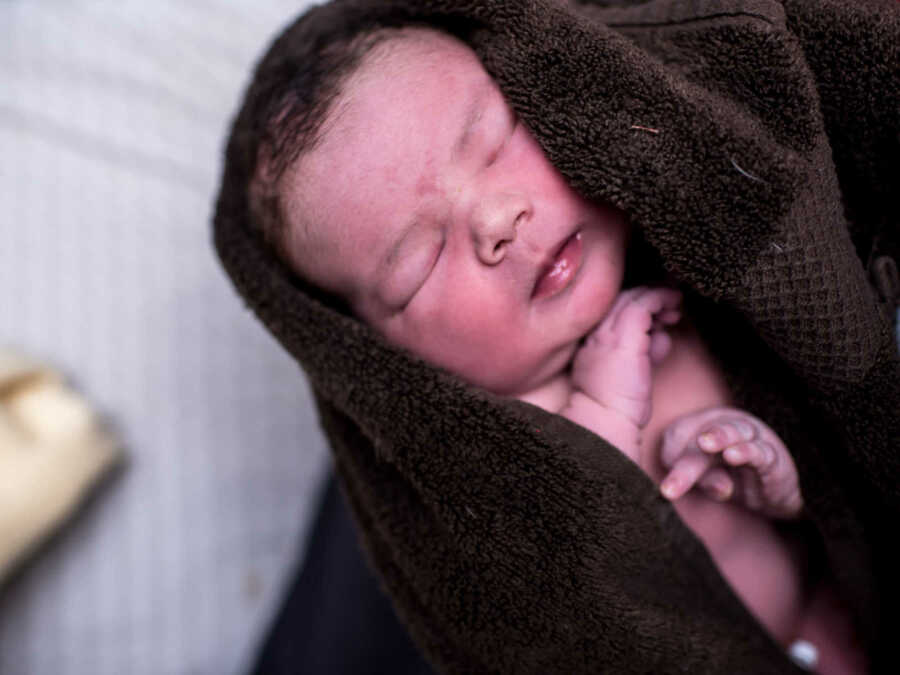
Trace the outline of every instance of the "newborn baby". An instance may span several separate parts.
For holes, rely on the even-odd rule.
[[[797,518],[804,508],[793,460],[777,435],[762,420],[733,407],[724,380],[681,306],[681,294],[672,287],[622,288],[630,224],[619,209],[586,201],[565,182],[467,45],[445,34],[419,28],[383,31],[359,38],[347,50],[356,54],[336,76],[335,89],[309,114],[322,118],[308,123],[305,146],[286,153],[276,128],[292,104],[290,95],[272,120],[275,130],[263,145],[250,198],[266,236],[296,273],[344,300],[352,311],[392,342],[486,390],[527,401],[564,416],[607,439],[646,472],[704,544],[737,594],[777,641],[786,646],[801,637],[818,646],[820,672],[861,672],[860,652],[853,646],[848,621],[825,583],[808,589],[803,546],[777,530],[771,518]]]

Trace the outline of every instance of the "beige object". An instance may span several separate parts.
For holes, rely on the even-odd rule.
[[[66,386],[61,375],[52,369],[11,352],[0,350],[0,584],[18,563],[59,526],[103,475],[124,457],[116,440],[99,422],[96,415],[82,398]]]

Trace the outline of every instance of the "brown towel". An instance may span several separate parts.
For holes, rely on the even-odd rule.
[[[246,187],[256,156],[259,102],[267,87],[282,86],[313,40],[368,25],[427,23],[446,29],[471,44],[557,167],[585,196],[623,206],[642,233],[646,253],[683,284],[688,309],[724,371],[737,403],[772,425],[795,456],[813,528],[867,644],[874,672],[896,672],[900,664],[888,618],[900,597],[900,563],[894,545],[900,511],[900,362],[892,324],[897,302],[895,261],[900,259],[900,3],[829,0],[665,0],[631,3],[568,3],[543,0],[353,0],[315,7],[278,37],[259,65],[231,134],[215,219],[216,248],[239,293],[308,374],[366,550],[413,636],[438,670],[456,673],[788,673],[797,669],[735,597],[703,548],[644,474],[601,438],[555,415],[476,390],[392,347],[283,269],[249,226]]]

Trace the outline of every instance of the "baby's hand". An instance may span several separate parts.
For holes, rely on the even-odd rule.
[[[803,507],[796,468],[791,455],[778,436],[762,421],[746,412],[735,408],[716,407],[680,417],[665,430],[660,450],[660,459],[669,472],[661,484],[662,493],[671,500],[678,499],[695,485],[719,501],[731,499],[750,509],[775,518],[793,518],[798,516]]]
[[[663,360],[671,348],[671,340],[663,327],[676,323],[680,317],[681,292],[668,288],[637,287],[620,293],[604,319],[587,337],[583,346],[579,349],[573,362],[572,377],[574,386],[599,404],[617,411],[641,428],[649,421],[651,410],[651,367]]]

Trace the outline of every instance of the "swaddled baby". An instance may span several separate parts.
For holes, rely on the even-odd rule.
[[[854,645],[847,618],[826,583],[806,579],[803,546],[778,530],[771,519],[798,518],[804,507],[792,457],[776,434],[761,420],[732,406],[723,378],[682,308],[680,291],[667,286],[622,288],[630,226],[620,209],[586,201],[565,182],[469,48],[449,35],[422,28],[384,30],[361,36],[324,57],[334,62],[334,72],[312,102],[286,91],[262,148],[250,195],[257,220],[284,260],[301,276],[345,301],[352,311],[390,341],[486,390],[527,401],[566,417],[605,438],[646,472],[702,541],[737,594],[777,641],[787,645],[801,638],[817,645],[821,673],[862,672],[861,653]]]

